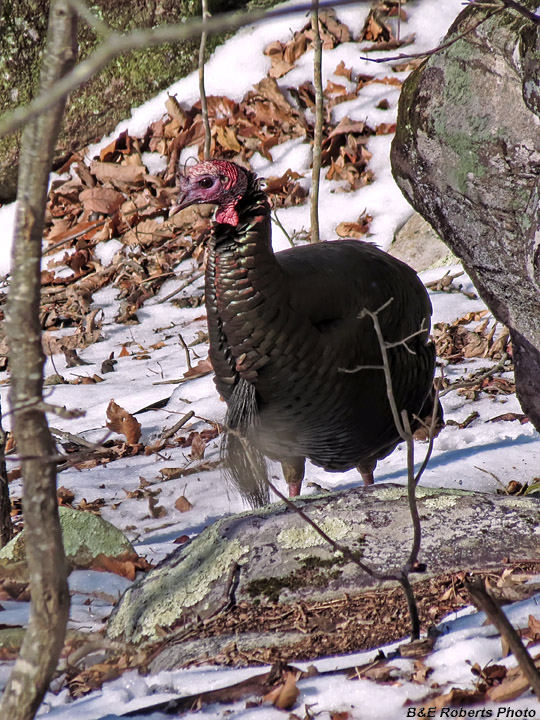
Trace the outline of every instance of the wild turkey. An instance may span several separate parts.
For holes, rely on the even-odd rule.
[[[410,267],[367,242],[343,240],[297,247],[274,254],[271,245],[270,204],[255,175],[230,161],[203,161],[178,173],[179,196],[175,211],[200,202],[218,205],[207,260],[205,287],[211,357],[217,389],[228,404],[226,426],[236,432],[228,433],[226,458],[232,478],[251,505],[261,505],[268,499],[263,454],[281,462],[291,497],[300,494],[306,458],[329,471],[344,471],[357,466],[366,484],[372,484],[376,461],[390,454],[400,441],[390,408],[377,338],[372,318],[360,315],[364,309],[374,312],[387,305],[377,316],[386,344],[396,344],[388,349],[396,407],[407,410],[414,428],[419,424],[415,417],[431,413],[435,350],[429,339],[431,305],[424,286]],[[352,374],[342,371],[365,367]],[[241,436],[249,437],[249,447]]]

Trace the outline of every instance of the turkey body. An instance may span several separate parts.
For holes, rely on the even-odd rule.
[[[392,379],[392,390],[398,410],[407,410],[413,431],[419,422],[417,417],[432,413],[435,349],[429,338],[431,306],[426,290],[412,268],[370,244],[351,239],[308,245],[274,253],[271,244],[270,205],[255,175],[232,163],[224,161],[205,161],[179,175],[179,208],[202,202],[214,202],[218,208],[208,251],[205,286],[211,359],[217,389],[227,403],[228,450],[225,455],[233,481],[252,505],[264,504],[268,495],[261,465],[238,437],[247,438],[255,453],[281,461],[291,495],[299,494],[306,458],[328,471],[343,471],[357,466],[367,483],[373,482],[372,472],[377,461],[392,452],[401,439],[393,419],[382,364],[381,349],[372,318],[363,312],[376,313],[386,346]]]
[[[407,410],[413,427],[419,423],[413,418],[431,411],[435,352],[429,337],[431,305],[425,288],[411,268],[367,242],[344,240],[303,246],[276,253],[271,250],[270,205],[255,176],[239,168],[247,177],[247,187],[234,204],[234,222],[216,222],[209,246],[205,287],[211,358],[217,389],[228,405],[226,424],[243,432],[252,430],[250,439],[265,456],[281,461],[288,481],[300,488],[305,458],[328,471],[343,471],[355,467],[372,470],[377,460],[389,454],[401,440],[389,404],[380,348],[372,318],[362,311],[377,312],[391,367],[393,392],[398,410]],[[251,478],[234,477],[235,482],[253,504],[263,503],[266,493],[250,490]]]

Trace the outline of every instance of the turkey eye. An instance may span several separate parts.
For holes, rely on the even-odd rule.
[[[200,187],[206,189],[210,188],[213,184],[213,180],[211,178],[207,177],[202,179],[199,182]]]

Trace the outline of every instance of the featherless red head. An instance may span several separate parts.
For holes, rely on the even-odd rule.
[[[217,205],[216,221],[236,226],[239,220],[235,205],[245,193],[248,186],[248,179],[246,171],[234,163],[222,160],[211,160],[201,162],[193,166],[181,170],[178,175],[179,196],[176,211],[193,204],[209,203]]]

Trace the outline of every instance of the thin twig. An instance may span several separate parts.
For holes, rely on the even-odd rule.
[[[192,369],[191,359],[190,355],[190,351],[182,335],[179,333],[178,335],[180,343],[184,349],[186,356],[187,363],[188,369]]]
[[[195,411],[188,411],[181,419],[170,428],[161,433],[161,437],[164,441],[170,438],[180,429],[195,415]]]
[[[530,685],[536,695],[540,700],[540,674],[517,632],[495,600],[485,587],[485,581],[479,578],[472,580],[465,580],[464,584],[473,602],[477,607],[485,612],[489,620],[497,629],[500,634],[506,641],[517,661],[523,673],[529,681]]]
[[[129,645],[116,641],[109,640],[106,638],[100,638],[88,642],[78,648],[68,655],[66,662],[68,666],[73,667],[77,666],[83,659],[89,655],[100,651],[104,651],[110,654],[113,653],[125,653],[130,647]]]
[[[506,8],[514,10],[535,24],[540,26],[540,16],[532,12],[527,8],[513,0],[499,0]]]
[[[359,317],[367,316],[371,318],[377,338],[381,352],[382,362],[382,367],[385,377],[385,381],[387,390],[387,394],[395,426],[401,438],[406,442],[407,439],[401,416],[395,400],[394,394],[392,390],[393,386],[393,382],[386,344],[378,317],[379,313],[388,307],[393,302],[393,298],[391,298],[375,311],[363,310]],[[409,338],[405,338],[399,344],[405,343]]]
[[[281,230],[285,236],[291,246],[291,247],[295,247],[292,238],[285,228],[281,222],[275,209],[271,214],[271,219]]]
[[[496,374],[498,372],[505,370],[505,364],[508,359],[508,355],[505,351],[501,356],[501,360],[484,373],[475,379],[468,381],[456,382],[444,389],[439,391],[439,397],[442,397],[451,392],[459,389],[475,387],[480,383]]]
[[[313,72],[315,95],[315,117],[312,162],[312,179],[310,213],[311,235],[311,243],[320,243],[319,214],[319,199],[321,166],[324,101],[322,83],[322,45],[319,24],[318,0],[314,0],[311,15],[311,23],[313,34],[314,55]]]
[[[49,427],[51,434],[55,437],[60,438],[84,448],[95,450],[96,448],[96,444],[89,441],[78,435],[52,427]]]
[[[187,287],[196,281],[204,275],[204,271],[195,271],[197,272],[192,273],[190,277],[176,289],[163,298],[157,301],[159,305],[168,301]]]
[[[98,34],[106,38],[110,36],[113,32],[113,31],[106,22],[104,22],[101,18],[94,14],[83,0],[68,0],[69,4],[76,13]]]
[[[501,487],[506,495],[510,495],[508,489],[500,479],[492,472],[484,468],[482,468],[478,466],[472,466],[476,469],[489,475],[495,479],[496,481]]]
[[[207,98],[205,88],[205,56],[207,36],[206,30],[202,30],[200,40],[198,68],[199,90],[201,105],[201,113],[204,130],[204,148],[203,152],[205,161],[210,159],[211,137],[211,133],[208,115],[208,111]],[[202,0],[202,18],[203,28],[205,28],[206,22],[210,15],[208,8],[208,0]]]

